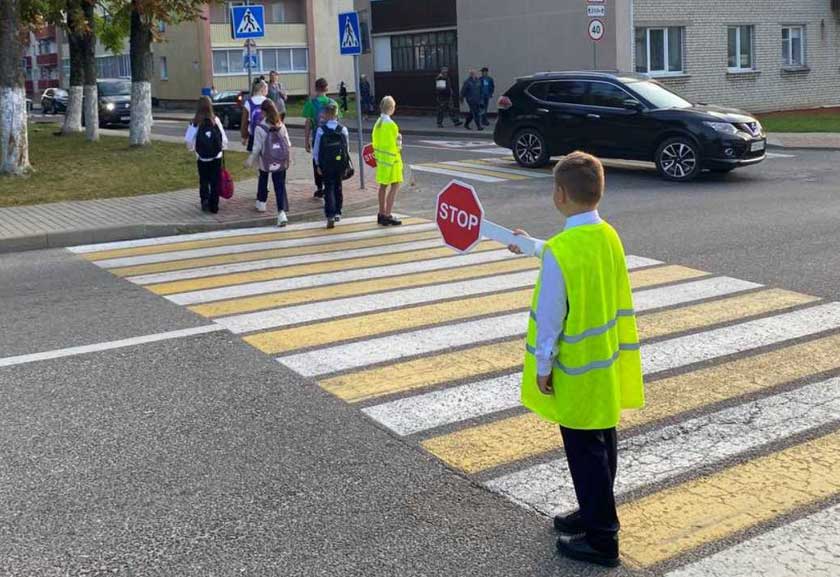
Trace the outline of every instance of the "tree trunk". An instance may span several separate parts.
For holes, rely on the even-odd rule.
[[[90,141],[98,141],[99,137],[98,97],[95,52],[96,40],[94,14],[94,4],[92,0],[83,0],[83,8],[85,27],[83,38],[83,83],[85,126],[86,138]]]
[[[142,146],[151,143],[150,135],[152,123],[151,104],[151,78],[153,66],[151,47],[152,33],[151,28],[152,22],[139,9],[140,0],[132,0],[132,7],[130,21],[130,55],[132,79],[131,110],[129,141],[131,146]]]
[[[81,8],[78,0],[71,0],[67,1],[66,20],[70,62],[70,73],[67,108],[61,134],[77,133],[82,131],[83,70],[82,66],[83,60],[83,39],[80,29],[79,15]]]
[[[29,170],[27,119],[25,84],[21,62],[23,58],[23,47],[20,41],[20,0],[3,0],[0,4],[0,174],[22,175]]]

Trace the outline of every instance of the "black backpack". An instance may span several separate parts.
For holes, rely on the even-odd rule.
[[[199,158],[207,160],[214,159],[221,153],[223,148],[221,131],[217,125],[209,120],[205,120],[199,128],[196,135],[195,150]]]
[[[318,161],[323,174],[331,176],[343,176],[350,165],[349,153],[346,141],[343,134],[343,128],[340,124],[334,129],[330,129],[325,125],[321,127],[323,132],[321,136],[318,154]]]

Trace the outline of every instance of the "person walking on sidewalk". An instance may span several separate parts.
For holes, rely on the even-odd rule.
[[[262,120],[262,113],[260,106],[267,96],[268,86],[265,81],[258,79],[254,83],[250,97],[244,102],[241,119],[240,133],[242,140],[242,144],[246,147],[248,152],[251,152],[253,145],[254,133],[254,129]]]
[[[302,114],[305,119],[304,133],[305,132],[306,151],[313,153],[313,172],[316,189],[314,193],[314,198],[324,198],[324,186],[322,177],[318,170],[313,147],[318,129],[325,124],[325,108],[331,104],[336,104],[336,110],[337,106],[335,101],[327,96],[328,84],[326,79],[322,78],[317,78],[315,85],[315,95],[306,102],[303,108]]]
[[[196,112],[186,131],[185,140],[188,150],[194,151],[196,155],[199,180],[199,192],[202,211],[217,214],[219,205],[219,185],[221,173],[223,154],[228,145],[228,139],[221,121],[214,113],[211,99],[205,95],[198,99]]]
[[[450,116],[454,126],[460,126],[461,122],[457,106],[453,106],[453,99],[455,95],[452,79],[450,76],[448,67],[444,66],[435,80],[435,90],[437,106],[437,126],[442,129],[444,116]]]
[[[245,162],[246,166],[252,167],[257,165],[259,169],[258,188],[258,194],[256,204],[257,211],[265,213],[268,194],[268,180],[270,175],[273,184],[277,206],[277,227],[285,227],[288,221],[287,212],[289,210],[286,186],[286,172],[290,165],[291,151],[291,142],[287,130],[273,101],[267,98],[261,105],[264,119],[256,128],[255,133],[253,150]]]
[[[341,80],[339,91],[339,97],[341,105],[341,111],[346,114],[348,110],[348,93],[345,82]]]
[[[370,83],[365,74],[360,74],[360,84],[359,91],[361,99],[362,109],[364,114],[371,114],[374,110],[374,103]]]
[[[379,185],[379,211],[377,217],[378,224],[384,226],[397,226],[403,223],[392,216],[392,211],[396,196],[403,181],[403,164],[401,156],[402,138],[399,132],[399,128],[392,118],[396,108],[396,101],[390,96],[385,96],[380,103],[381,116],[375,123],[372,133],[372,140],[376,161],[376,180]]]
[[[489,74],[489,70],[486,66],[481,69],[481,75],[480,79],[481,87],[481,105],[480,110],[481,114],[480,125],[485,126],[489,126],[489,121],[487,117],[489,106],[495,91],[495,83],[493,78]]]
[[[475,120],[476,126],[479,131],[483,130],[480,111],[482,99],[481,94],[481,83],[478,77],[476,70],[473,69],[469,71],[469,75],[462,86],[460,94],[461,99],[466,102],[469,108],[469,112],[464,125],[466,129],[470,129],[471,122]]]
[[[347,128],[338,123],[338,105],[333,101],[324,106],[325,117],[323,125],[317,128],[313,150],[313,159],[315,163],[317,173],[322,177],[324,188],[325,214],[328,229],[334,228],[336,222],[341,220],[343,201],[342,181],[347,170],[350,165],[349,148],[349,134]]]
[[[282,121],[285,119],[287,94],[283,86],[279,80],[279,75],[276,71],[272,70],[269,75],[269,79],[267,96],[275,105]]]

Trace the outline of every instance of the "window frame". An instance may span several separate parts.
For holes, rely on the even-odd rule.
[[[389,35],[390,51],[390,72],[405,73],[423,73],[438,72],[443,65],[454,71],[457,63],[457,50],[458,38],[457,27],[395,34]],[[423,67],[418,67],[418,63],[423,63]]]
[[[252,70],[252,74],[266,74],[272,70],[265,66],[263,58],[264,52],[275,51],[275,63],[279,65],[280,60],[277,56],[277,52],[282,51],[288,52],[289,69],[282,69],[278,66],[274,69],[281,74],[303,74],[308,73],[309,55],[307,46],[270,46],[257,49],[257,67]],[[213,76],[226,77],[247,75],[247,70],[241,67],[242,49],[226,47],[212,50]],[[217,53],[224,53],[227,60],[227,72],[217,72],[215,59]],[[303,50],[303,68],[295,68],[298,59],[295,58],[295,52]],[[231,69],[231,53],[235,53],[238,65],[235,69]]]
[[[752,24],[742,24],[738,25],[728,25],[726,38],[727,48],[727,72],[736,74],[739,73],[748,73],[757,71],[755,48],[756,48],[755,35],[756,27]],[[741,57],[742,53],[741,49],[742,31],[745,27],[750,29],[750,47],[749,51],[750,59],[750,66],[746,67],[742,66]],[[728,37],[730,29],[735,29],[736,33],[736,43],[735,47],[736,67],[729,66],[729,56]]]
[[[645,40],[645,71],[639,72],[639,63],[634,63],[634,68],[637,73],[641,73],[654,78],[685,75],[685,42],[686,26],[638,26],[636,30],[644,30]],[[663,58],[664,70],[651,70],[651,42],[650,35],[651,31],[662,31],[663,35]],[[680,70],[670,70],[670,37],[672,28],[680,30]],[[634,33],[634,43],[637,39]],[[634,55],[636,53],[634,44]]]
[[[803,24],[793,24],[789,25],[782,25],[781,29],[782,37],[782,43],[783,51],[785,42],[784,35],[785,31],[788,30],[788,37],[787,41],[788,45],[786,54],[783,54],[782,65],[785,68],[803,68],[807,67],[806,32],[806,26]],[[791,33],[794,30],[798,30],[800,35],[799,38],[800,42],[799,53],[800,64],[793,63],[793,39]]]
[[[168,61],[166,56],[159,56],[159,76],[161,81],[167,81],[169,77],[168,76]]]

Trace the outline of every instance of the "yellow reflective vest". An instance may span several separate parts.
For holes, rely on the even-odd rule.
[[[376,180],[378,184],[388,185],[403,181],[403,168],[401,154],[398,142],[399,128],[393,120],[384,120],[381,116],[375,124],[372,133],[372,142],[377,165],[376,170]]]
[[[543,257],[556,259],[565,281],[568,308],[563,330],[557,344],[557,354],[552,370],[553,395],[544,395],[537,386],[537,364],[535,352],[537,330],[535,313],[542,285],[542,274],[538,279],[533,296],[528,328],[521,394],[522,404],[543,418],[571,429],[604,429],[617,426],[622,409],[643,407],[644,403],[643,381],[637,328],[623,246],[617,232],[605,221],[597,224],[583,225],[565,230],[546,242]]]

